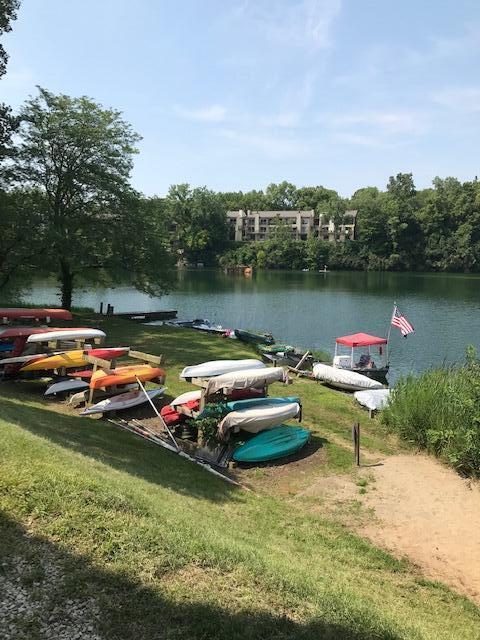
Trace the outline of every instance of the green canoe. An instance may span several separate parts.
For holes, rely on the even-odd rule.
[[[288,352],[296,350],[295,348],[289,345],[281,344],[275,344],[271,345],[260,345],[259,349],[261,353],[272,354],[272,355],[280,353]]]
[[[241,341],[253,344],[265,344],[269,345],[275,342],[271,334],[259,334],[244,330],[239,329],[235,329],[234,332],[236,337]]]
[[[310,437],[309,430],[299,427],[288,425],[281,425],[272,429],[264,431],[253,437],[244,444],[238,447],[233,454],[233,460],[246,463],[260,462],[272,460],[290,455],[301,449],[308,441]]]

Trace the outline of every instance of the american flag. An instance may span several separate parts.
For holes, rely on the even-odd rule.
[[[397,327],[400,331],[403,337],[407,338],[407,335],[414,332],[414,328],[407,319],[406,317],[401,314],[397,306],[394,306],[393,314],[392,316],[391,325]]]

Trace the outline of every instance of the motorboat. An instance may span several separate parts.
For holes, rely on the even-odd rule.
[[[388,353],[388,339],[364,333],[357,333],[350,335],[336,338],[333,362],[333,367],[344,370],[351,371],[384,383],[389,370]],[[348,349],[348,354],[341,353],[343,347]],[[377,348],[378,352],[374,355],[371,348]],[[361,353],[357,355],[355,350],[361,350]]]

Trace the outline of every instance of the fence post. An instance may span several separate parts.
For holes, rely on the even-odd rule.
[[[360,466],[360,422],[355,422],[352,428],[352,437],[354,445],[354,451],[356,466]]]

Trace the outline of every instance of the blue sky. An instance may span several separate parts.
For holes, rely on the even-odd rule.
[[[480,4],[477,0],[401,0],[182,0],[23,0],[14,31],[3,38],[10,57],[7,75],[0,82],[0,99],[17,107],[39,84],[54,92],[89,96],[107,106],[119,108],[143,137],[132,178],[134,186],[148,195],[164,194],[171,183],[186,182],[222,190],[259,188],[286,179],[300,186],[322,184],[347,196],[360,187],[370,185],[384,187],[390,174],[412,170],[418,187],[428,186],[435,175],[470,179],[480,174]]]

